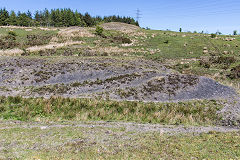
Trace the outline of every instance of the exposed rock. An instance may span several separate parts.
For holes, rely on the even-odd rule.
[[[124,60],[109,58],[78,58],[58,59],[50,60],[52,59],[22,58],[6,58],[2,57],[0,60],[0,95],[6,96],[10,95],[33,96],[37,97],[42,96],[46,97],[53,96],[76,97],[100,97],[120,100],[153,101],[172,101],[198,99],[213,99],[224,98],[235,94],[235,91],[231,88],[222,85],[211,79],[204,77],[200,77],[192,75],[184,75],[173,73],[173,71],[167,69],[160,64],[152,61],[136,59]]]

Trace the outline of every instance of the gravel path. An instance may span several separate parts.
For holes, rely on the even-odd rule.
[[[171,125],[149,124],[143,124],[124,122],[77,122],[55,123],[49,123],[47,124],[35,122],[28,122],[10,121],[0,122],[0,130],[3,130],[21,128],[30,129],[35,128],[39,128],[43,130],[47,129],[56,128],[74,127],[85,128],[90,128],[92,129],[101,127],[107,129],[121,129],[121,128],[125,130],[125,132],[135,132],[140,133],[155,132],[171,134],[179,134],[194,133],[198,133],[219,132],[229,132],[240,131],[240,128],[235,127],[213,126],[177,126]]]

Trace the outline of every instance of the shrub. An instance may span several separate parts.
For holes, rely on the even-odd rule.
[[[179,63],[175,65],[174,68],[176,70],[180,72],[181,73],[185,70],[191,67],[190,66],[189,64],[183,64]]]
[[[168,44],[169,42],[169,40],[164,41],[165,44]]]
[[[209,61],[202,59],[200,60],[199,61],[200,66],[203,66],[205,68],[210,68],[211,67],[211,63]]]
[[[210,68],[212,64],[213,65],[217,65],[223,67],[225,69],[229,68],[229,66],[237,61],[236,58],[231,56],[232,57],[218,56],[212,56],[212,57],[204,59],[204,58],[199,60],[199,65],[205,68]]]
[[[237,61],[235,57],[229,56],[231,57],[220,56],[218,57],[211,57],[210,60],[212,63],[219,64],[224,64],[229,66],[230,65],[233,63],[235,63]]]
[[[217,36],[217,35],[212,33],[211,36],[211,38],[216,38]]]
[[[17,33],[13,31],[9,31],[8,34],[10,36],[16,37],[17,35]]]
[[[115,36],[117,37],[113,37],[113,40],[112,38],[111,42],[116,43],[129,44],[133,43],[132,42],[130,39],[122,36]]]
[[[15,47],[19,45],[16,41],[16,36],[13,35],[15,35],[14,32],[8,32],[10,33],[6,36],[0,39],[0,49],[10,49]]]
[[[237,30],[234,30],[233,33],[233,35],[237,35]]]
[[[104,35],[103,34],[103,30],[104,31],[103,27],[97,26],[95,32],[96,30],[96,34],[100,36]]]
[[[27,45],[31,46],[42,45],[48,44],[52,37],[51,35],[27,35]]]
[[[231,72],[228,76],[229,78],[234,79],[239,79],[240,77],[240,65],[237,66],[231,69]]]

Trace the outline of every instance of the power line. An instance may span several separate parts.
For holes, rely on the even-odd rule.
[[[240,4],[239,1],[231,1],[227,2],[215,1],[210,1],[213,3],[202,4],[200,5],[196,3],[191,3],[191,6],[189,6],[185,7],[185,5],[179,4],[175,4],[167,6],[162,6],[158,8],[152,8],[147,9],[146,13],[152,13],[158,11],[166,10],[183,11],[194,11],[199,10],[204,11],[215,10],[215,9],[219,10],[223,10],[229,7],[233,7],[235,8]]]
[[[181,17],[181,19],[189,18],[202,17],[210,16],[219,15],[233,15],[240,14],[238,9],[233,10],[228,9],[228,10],[212,11],[210,11],[202,13],[193,12],[189,12],[185,14],[172,15],[168,15],[161,17],[164,18],[172,18]]]
[[[202,28],[206,28],[209,24],[209,20],[213,19],[212,20],[211,24],[215,22],[219,25],[221,21],[220,19],[229,21],[228,23],[232,23],[236,24],[238,22],[231,22],[232,18],[230,17],[236,17],[238,14],[240,17],[240,11],[238,7],[240,5],[240,1],[238,0],[210,0],[207,2],[187,0],[182,2],[181,1],[177,1],[174,3],[170,3],[163,1],[160,0],[160,3],[156,3],[149,6],[143,7],[141,13],[144,14],[144,19],[145,23],[150,21],[153,19],[160,19],[165,22],[165,20],[172,25],[171,20],[177,21],[175,22],[178,23],[186,23],[187,21],[187,24],[193,26],[197,22],[195,21],[202,20],[202,25],[206,26]],[[200,25],[198,21],[197,23],[199,25]],[[142,17],[141,22],[143,19]]]
[[[136,11],[136,19],[139,23],[140,18],[141,18],[143,17],[139,17],[142,15],[140,10],[138,8]]]
[[[168,15],[160,14],[162,18],[174,18],[179,17],[183,18],[198,17],[202,17],[215,15],[219,15],[223,14],[227,15],[240,14],[239,9],[238,9],[234,7],[239,5],[233,3],[229,3],[223,6],[222,5],[224,4],[221,4],[221,6],[216,5],[212,5],[198,6],[191,8],[178,8],[174,9],[179,12],[178,13],[177,15],[176,12],[166,14]],[[147,13],[143,12],[148,15],[150,14],[148,13]],[[184,11],[186,13],[181,13]],[[153,12],[153,10],[150,11]]]
[[[227,2],[224,0],[218,0],[214,1],[212,0],[207,3],[203,3],[198,1],[193,2],[189,2],[187,5],[185,1],[185,3],[181,3],[181,1],[175,3],[167,4],[160,5],[159,7],[145,8],[145,10],[149,10],[153,11],[165,9],[173,9],[181,7],[184,7],[184,9],[195,8],[193,9],[200,7],[200,8],[204,7],[215,6],[219,5],[224,6],[231,3],[233,4],[235,3],[239,4],[239,0],[235,1],[230,1],[230,0]]]

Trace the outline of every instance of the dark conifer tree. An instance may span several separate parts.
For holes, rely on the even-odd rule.
[[[9,18],[9,14],[8,11],[4,8],[5,9],[0,9],[0,25],[7,25],[6,21],[7,22],[6,20]]]
[[[8,19],[6,21],[7,25],[18,25],[17,22],[17,16],[15,12],[13,11],[11,11],[11,12]]]
[[[27,14],[27,15],[31,20],[32,18],[32,14],[28,9]]]
[[[25,13],[18,12],[17,16],[13,10],[10,14],[10,16],[8,11],[4,8],[5,9],[0,9],[0,25],[14,25],[27,26],[31,26],[35,24],[37,26],[53,26],[57,27],[70,26],[78,26],[91,27],[95,25],[99,24],[103,22],[121,22],[130,24],[139,25],[133,18],[129,17],[122,17],[114,15],[112,16],[107,16],[103,17],[103,18],[99,16],[93,17],[88,13],[86,13],[83,15],[77,11],[73,12],[70,8],[60,9],[53,9],[50,11],[46,9],[42,11],[36,11],[34,15],[34,17],[30,11],[28,11]]]
[[[18,16],[18,25],[23,26],[30,26],[30,22],[31,24],[30,20],[31,20],[27,15],[26,13],[20,13]]]
[[[44,17],[44,23],[46,26],[50,26],[51,22],[51,16],[49,11],[47,11],[49,10],[45,8],[44,13],[43,11]]]
[[[88,26],[90,27],[94,25],[94,22],[92,18],[89,13],[85,13],[85,14],[83,18],[85,22],[87,25]]]

